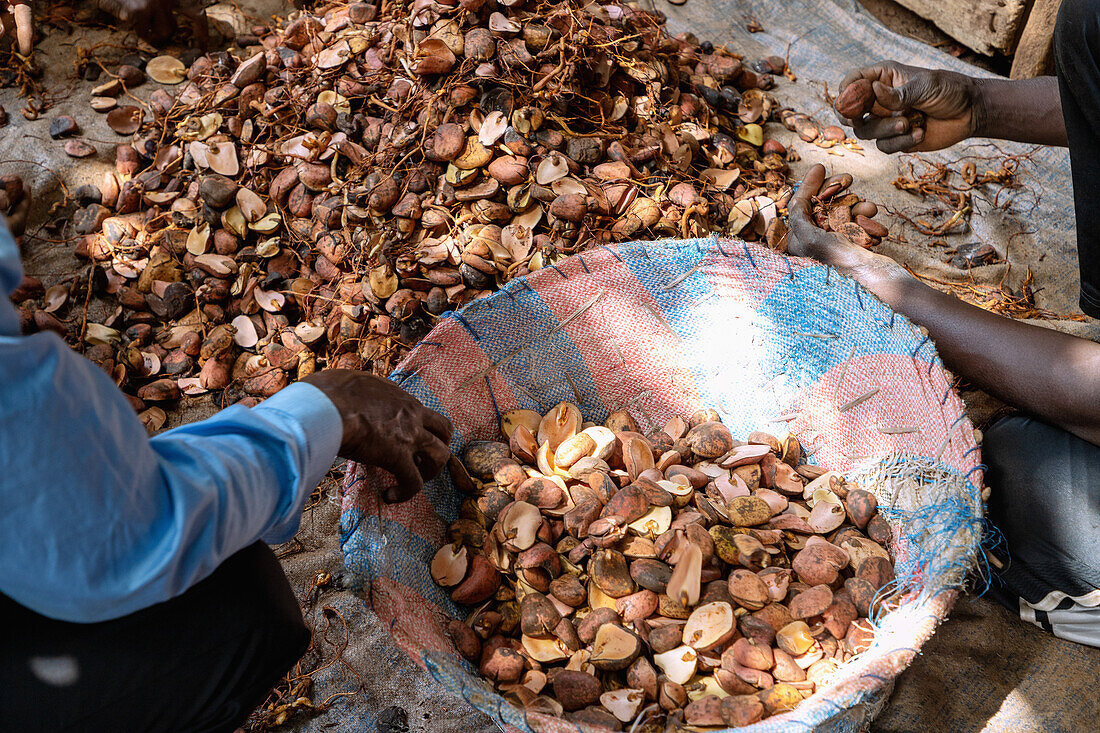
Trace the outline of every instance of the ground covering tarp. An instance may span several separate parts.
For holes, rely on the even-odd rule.
[[[1093,682],[1100,651],[1052,638],[989,602],[964,598],[897,684],[891,703],[873,727],[882,731],[1075,731],[1096,729],[1100,706]],[[410,731],[487,733],[497,728],[458,697],[449,694],[388,641],[388,633],[357,595],[341,589],[342,557],[339,545],[337,483],[327,482],[320,502],[307,511],[298,539],[278,549],[308,618],[317,633],[302,669],[318,669],[309,697],[332,706],[319,716],[294,718],[287,730],[376,732],[379,714],[390,705],[406,709]],[[776,94],[787,103],[828,122],[830,116],[823,99],[826,82],[833,93],[846,68],[885,58],[977,75],[985,73],[924,44],[890,33],[853,0],[689,0],[680,7],[661,0],[640,0],[669,15],[671,32],[693,31],[700,39],[729,44],[751,59],[788,53],[799,82],[781,81]],[[949,246],[978,241],[988,243],[1013,265],[1008,282],[1016,286],[1028,267],[1034,272],[1038,306],[1056,313],[1075,313],[1078,287],[1068,155],[1063,151],[1042,148],[1033,153],[1022,171],[1026,188],[1015,192],[1016,213],[1003,213],[976,196],[972,232],[945,238]],[[841,158],[801,143],[794,145],[805,161],[794,166],[797,173],[815,161],[857,175],[860,194],[914,217],[932,205],[893,187],[900,160],[869,149],[863,157],[847,152]],[[27,123],[16,113],[22,104],[4,90],[3,100],[14,122],[0,131],[6,160],[27,159],[61,172],[70,188],[93,180],[102,170],[84,162],[77,168],[55,148],[41,145],[50,119]],[[907,238],[907,243],[887,242],[881,249],[923,274],[962,282],[968,276],[946,265],[946,251],[889,216],[879,215]],[[49,78],[64,89],[77,44],[58,32],[41,44]],[[41,276],[65,270],[68,249],[31,241],[26,248],[28,271]],[[85,107],[90,83],[59,103],[56,114],[73,114],[84,128],[108,138],[100,118]],[[56,179],[36,164],[16,161],[3,169],[23,173],[43,202],[56,192]],[[970,146],[928,156],[932,160],[953,161],[965,155],[993,158],[977,165],[988,168],[1001,153],[989,147]],[[1092,337],[1100,336],[1097,321],[1052,320],[1047,325]],[[239,4],[258,18],[290,10],[274,0],[246,0]],[[974,269],[974,280],[987,285],[1000,283],[1006,264]],[[202,418],[210,411],[197,408],[181,416],[184,422]],[[1029,153],[1029,146],[999,145],[1005,154]],[[977,420],[983,412],[973,394],[964,393]],[[760,22],[765,32],[752,34],[745,29],[750,19]],[[793,137],[777,125],[768,125],[784,141]],[[934,222],[945,218],[942,213],[925,217]]]
[[[878,731],[967,731],[1092,730],[1100,708],[1090,682],[1100,652],[1048,636],[987,601],[965,599],[899,681],[890,704],[874,725]],[[788,52],[799,83],[781,81],[780,98],[826,122],[825,83],[833,91],[846,68],[890,57],[907,64],[951,68],[970,75],[983,72],[927,46],[889,32],[852,0],[813,2],[770,0],[743,2],[690,0],[680,8],[660,1],[653,6],[669,14],[672,32],[693,31],[702,40],[729,44],[751,58]],[[990,158],[976,163],[979,168],[998,166],[1001,154],[1032,154],[1020,173],[1025,187],[1012,193],[1015,211],[1004,212],[977,196],[970,231],[945,238],[949,246],[978,241],[988,243],[1012,266],[1007,282],[1017,286],[1027,268],[1035,274],[1036,305],[1059,314],[1076,313],[1078,279],[1068,155],[1062,151],[999,143],[999,151],[990,146],[971,146],[928,156],[933,161],[952,162],[965,155]],[[370,633],[343,654],[366,678],[366,691],[300,727],[304,730],[373,731],[376,713],[390,703],[408,708],[411,731],[489,731],[496,727],[433,684],[424,672],[399,657],[386,654],[379,634]],[[870,148],[863,156],[847,152],[839,157],[800,143],[795,146],[807,163],[819,162],[857,175],[859,193],[914,218],[934,205],[893,187],[901,161]],[[885,243],[882,249],[920,273],[958,282],[1001,283],[1007,264],[989,265],[965,274],[946,264],[946,252],[895,218],[885,217],[909,241]],[[338,664],[316,678],[319,690],[352,689],[354,678]],[[1053,320],[1046,324],[1092,337],[1100,333],[1095,321]],[[339,603],[358,633],[368,627],[356,602]],[[317,563],[309,554],[288,563],[304,581]],[[745,28],[749,20],[758,20],[765,32],[751,35]]]
[[[988,601],[964,598],[897,684],[893,698],[872,729],[884,731],[1070,731],[1095,729],[1100,707],[1092,682],[1100,651],[1050,637]],[[690,0],[681,7],[657,0],[652,5],[670,16],[671,32],[693,31],[702,40],[729,44],[751,59],[788,52],[798,83],[781,80],[778,97],[827,123],[830,115],[823,100],[826,82],[833,93],[846,68],[885,58],[977,75],[985,73],[933,48],[887,31],[853,0],[808,2],[797,0]],[[1078,283],[1069,163],[1066,151],[1007,144],[995,148],[978,143],[925,157],[947,163],[972,155],[979,170],[996,166],[1002,154],[1030,154],[1021,171],[1022,189],[1001,195],[1012,195],[1016,211],[1004,212],[977,195],[970,231],[944,238],[950,247],[979,241],[993,246],[1012,266],[1007,281],[1016,287],[1028,267],[1033,271],[1037,306],[1058,314],[1076,313]],[[350,628],[349,643],[341,656],[366,682],[360,694],[335,700],[331,711],[293,726],[298,730],[375,731],[378,713],[389,704],[406,707],[411,731],[491,731],[497,727],[436,684],[402,654],[387,647],[385,630],[374,623],[361,601],[349,593],[325,591],[306,611],[319,630],[327,624],[323,606],[337,609]],[[804,162],[794,167],[800,172],[811,162],[824,162],[830,169],[852,171],[860,194],[914,218],[943,221],[943,213],[926,213],[933,205],[894,188],[901,158],[884,156],[871,147],[861,156],[848,152],[839,157],[808,145],[797,145]],[[967,274],[949,266],[945,250],[892,217],[883,216],[907,242],[887,242],[881,249],[921,273],[945,280],[993,285],[1001,282],[1007,267],[1004,263],[978,268]],[[340,571],[335,505],[327,502],[315,509],[303,536],[307,549],[284,563],[305,598],[317,570]],[[336,663],[314,676],[316,701],[359,685],[348,666]],[[342,621],[329,612],[330,633],[306,661],[326,663],[344,643]],[[1100,335],[1097,323],[1055,319],[1045,325],[1092,337]],[[765,32],[752,34],[745,29],[750,19],[760,22]],[[963,395],[975,404],[986,405],[970,393]],[[784,141],[792,138],[786,131],[776,131]]]

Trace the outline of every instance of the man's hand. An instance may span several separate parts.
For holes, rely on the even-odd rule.
[[[872,82],[875,96],[875,108],[864,119],[850,120],[836,113],[844,124],[852,127],[856,136],[861,139],[874,139],[879,149],[886,153],[905,151],[931,151],[949,147],[976,134],[980,128],[981,106],[980,87],[976,79],[953,72],[912,67],[888,60],[855,70],[845,76],[839,89],[840,93],[852,82],[862,78]],[[926,119],[923,126],[914,128],[905,116],[914,111],[923,113]]]
[[[161,45],[174,38],[178,29],[174,13],[178,11],[185,20],[192,34],[196,46],[205,47],[208,35],[207,16],[200,0],[95,0],[97,6],[102,10],[131,25],[133,29],[141,38],[154,45]]]
[[[837,269],[841,273],[852,277],[874,292],[884,280],[899,279],[911,279],[910,275],[890,258],[866,250],[833,233],[818,228],[813,221],[813,203],[826,177],[826,170],[821,164],[813,166],[801,181],[788,206],[789,231],[788,238],[788,252],[792,255],[811,258]]]
[[[827,170],[818,163],[810,169],[799,184],[788,205],[789,221],[788,252],[796,256],[811,258],[845,272],[866,259],[867,251],[840,236],[817,227],[813,221],[813,203],[825,180]]]
[[[97,7],[131,26],[140,37],[153,44],[163,43],[173,36],[177,28],[173,13],[179,5],[178,0],[94,0]]]
[[[425,481],[434,478],[446,464],[450,456],[449,444],[452,434],[452,426],[446,418],[423,405],[392,382],[359,371],[332,369],[313,374],[303,380],[325,393],[338,409],[343,420],[344,432],[340,456],[386,470],[397,479],[398,486],[387,491],[383,498],[390,503],[405,501],[421,489]]]

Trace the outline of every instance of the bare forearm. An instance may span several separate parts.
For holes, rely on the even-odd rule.
[[[834,233],[824,232],[811,221],[815,199],[824,184],[826,172],[822,165],[815,165],[807,172],[788,205],[790,226],[787,250],[794,255],[812,257],[857,280],[888,305],[928,330],[946,364],[959,374],[1007,402],[1036,415],[1100,446],[1100,344],[997,316],[924,285],[887,256],[867,251]]]
[[[974,79],[978,92],[974,108],[976,135],[1019,142],[1066,147],[1068,143],[1057,80],[1052,76],[1023,80],[985,79]]]
[[[959,375],[1008,403],[1042,418],[1100,446],[1100,344],[1045,328],[1007,319],[975,307],[925,285],[890,263],[886,265],[875,263],[855,276],[886,303],[928,330],[946,364]]]

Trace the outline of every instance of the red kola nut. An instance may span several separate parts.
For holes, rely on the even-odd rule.
[[[867,79],[857,79],[842,90],[835,102],[835,108],[840,115],[851,120],[859,120],[873,109],[875,102],[875,96],[872,81]]]
[[[777,140],[773,139],[766,139],[763,146],[763,151],[765,155],[770,154],[777,154],[781,156],[786,156],[787,151],[784,145]]]

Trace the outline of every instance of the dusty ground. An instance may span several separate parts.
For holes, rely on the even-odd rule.
[[[458,699],[441,692],[426,674],[386,644],[387,633],[363,607],[362,600],[341,588],[341,562],[338,527],[339,505],[337,482],[326,480],[304,518],[302,531],[294,541],[277,549],[303,605],[308,620],[316,628],[315,647],[303,660],[304,670],[319,669],[311,696],[317,703],[329,699],[332,707],[320,715],[296,717],[289,726],[296,730],[403,730],[376,726],[376,716],[390,706],[399,706],[408,712],[408,731],[488,731],[497,729]],[[37,197],[30,231],[25,243],[24,260],[27,272],[51,283],[81,271],[83,265],[71,255],[72,245],[37,227],[57,214],[50,208],[78,185],[95,181],[113,165],[114,146],[122,141],[88,105],[92,84],[76,79],[73,63],[84,52],[93,48],[109,69],[135,40],[99,30],[78,29],[68,33],[49,30],[37,53],[38,63],[46,70],[45,85],[56,98],[54,107],[38,121],[26,121],[20,113],[23,103],[11,89],[0,90],[0,103],[11,117],[11,125],[0,129],[0,172],[17,172],[24,176]],[[875,15],[897,31],[935,45],[951,42],[937,29],[887,0],[861,0]],[[83,130],[82,138],[98,147],[96,158],[74,162],[63,154],[61,144],[48,139],[49,121],[62,114],[75,116]],[[258,20],[289,11],[292,6],[282,0],[241,0],[239,9]],[[195,400],[170,415],[169,426],[204,418],[216,409],[210,401]],[[657,0],[654,4],[674,18],[690,19],[693,5],[707,0],[690,0],[685,9]],[[316,577],[331,574],[332,581],[315,588]],[[139,99],[148,96],[151,85],[137,90]],[[997,61],[979,60],[985,68],[996,67]]]

